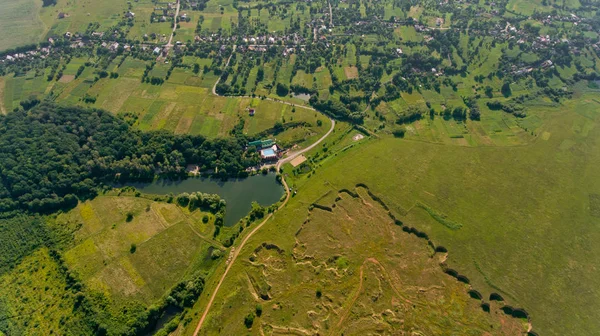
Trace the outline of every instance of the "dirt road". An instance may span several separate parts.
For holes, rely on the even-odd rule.
[[[276,166],[278,172],[282,165],[288,162],[289,162],[298,156],[307,152],[314,148],[319,144],[332,133],[335,127],[335,120],[331,119],[330,118],[331,126],[327,133],[322,137],[314,143],[307,147],[301,150],[289,154],[288,157],[279,160]],[[283,177],[282,175],[282,179],[283,181]]]
[[[208,314],[216,296],[229,271],[237,258],[241,250],[249,239],[274,215],[271,212],[268,216],[247,235],[244,238],[238,247],[232,250],[233,256],[231,256],[230,260],[225,270],[216,286],[202,315],[195,330],[193,335],[197,336],[202,326],[205,319]],[[286,191],[286,198],[283,203],[279,206],[278,210],[284,207],[287,203],[290,197],[290,193],[287,184],[282,177],[282,183]]]
[[[264,220],[245,236],[241,243],[232,250],[233,255],[231,256],[226,268],[215,288],[198,323],[193,335],[197,336],[208,314],[216,296],[229,271],[237,258],[240,252],[250,238],[272,217],[274,213],[270,213]],[[335,121],[330,118],[331,124],[329,131],[314,143],[307,147],[299,151],[292,153],[287,157],[279,161],[276,166],[278,171],[282,165],[292,160],[298,156],[312,149],[328,137],[333,131],[335,127]],[[290,191],[283,175],[281,180],[286,192],[286,197],[282,204],[279,206],[278,211],[286,205],[290,198]]]
[[[329,20],[330,18],[330,23],[329,27],[330,29],[334,27],[333,24],[332,8],[331,3],[332,2],[328,1],[329,11],[329,16],[330,14]]]
[[[167,44],[165,47],[170,49],[172,46],[172,41],[177,28],[177,19],[179,16],[180,4],[180,0],[177,0],[176,6],[176,10],[173,25],[173,29]]]
[[[234,53],[236,49],[237,45],[234,44],[233,47],[231,54],[228,59],[226,63],[224,68],[227,68]],[[220,81],[220,78],[222,77],[219,76],[216,81],[212,89],[212,94],[218,96],[219,96],[216,92],[216,87]]]
[[[216,296],[229,271],[237,258],[240,252],[247,242],[273,215],[271,212],[265,219],[246,235],[239,245],[232,248],[230,257],[226,268],[215,288],[198,323],[193,335],[197,336],[208,314]],[[307,147],[298,151],[291,153],[285,158],[279,160],[276,166],[278,172],[282,165],[307,152],[314,148],[329,136],[333,131],[335,127],[335,120],[330,118],[331,126],[327,133],[325,134],[314,143]],[[286,197],[282,204],[279,206],[278,210],[282,209],[287,203],[290,197],[290,191],[283,175],[281,180],[286,192]],[[296,105],[291,103],[270,98],[265,98],[265,99],[297,107],[316,111],[314,108],[300,105]],[[213,87],[212,91],[213,95],[219,96],[216,92],[216,86],[218,85],[220,78],[218,78]],[[233,47],[232,53],[228,59],[225,67],[227,67],[236,48],[236,44]],[[241,96],[243,97],[250,98],[250,96]]]

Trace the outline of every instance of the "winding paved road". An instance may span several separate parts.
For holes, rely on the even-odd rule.
[[[277,165],[276,166],[278,172],[280,168],[283,164],[284,164],[291,161],[295,158],[304,153],[309,151],[315,147],[319,144],[332,133],[335,127],[335,120],[330,118],[331,126],[327,133],[324,135],[314,143],[307,147],[296,152],[290,153],[287,157],[282,159],[278,161]],[[282,174],[282,176],[282,182],[284,179]]]
[[[244,238],[240,244],[232,251],[233,255],[231,256],[226,268],[215,288],[193,334],[195,336],[197,336],[208,314],[216,296],[229,271],[237,258],[240,252],[250,238],[273,216],[274,212],[271,213],[258,225],[248,234]],[[329,136],[333,131],[335,127],[335,121],[330,118],[331,124],[329,131],[314,143],[311,145],[299,151],[293,153],[284,159],[280,160],[277,164],[277,170],[279,170],[282,164],[289,162],[298,156],[312,149]],[[290,198],[291,193],[283,175],[281,180],[286,192],[286,197],[282,204],[278,207],[278,211],[286,205]]]
[[[226,269],[219,280],[214,290],[198,323],[193,335],[197,336],[200,331],[220,288],[232,266],[239,255],[240,252],[250,238],[273,216],[274,212],[269,214],[266,218],[246,235],[239,245],[233,248],[230,255]],[[335,120],[331,119],[330,118],[331,126],[327,133],[320,138],[314,143],[307,147],[298,151],[291,153],[285,158],[279,160],[276,166],[278,172],[282,165],[307,152],[314,148],[329,136],[333,131],[335,127]],[[281,175],[282,179],[281,180],[286,192],[286,198],[278,208],[278,210],[282,209],[287,203],[289,201],[291,193],[283,175]],[[267,98],[267,99],[290,105],[294,105],[290,103]],[[217,81],[213,87],[213,94],[216,95],[215,88],[219,81],[217,78]],[[299,107],[314,110],[313,108],[299,105]],[[231,55],[227,62],[226,67],[229,63]]]

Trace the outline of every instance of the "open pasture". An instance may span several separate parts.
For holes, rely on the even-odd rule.
[[[234,275],[227,278],[202,330],[202,335],[217,329],[226,334],[241,334],[249,327],[253,333],[294,330],[304,334],[331,333],[336,335],[356,332],[393,333],[401,330],[431,334],[448,333],[467,334],[485,331],[499,335],[509,335],[523,332],[527,326],[523,321],[504,314],[500,309],[501,303],[491,302],[487,307],[489,314],[481,308],[482,299],[473,299],[467,292],[472,288],[445,273],[439,263],[446,253],[435,253],[428,245],[426,240],[407,232],[392,219],[384,208],[363,187],[344,191],[330,190],[313,201],[313,206],[307,207],[310,197],[299,195],[297,201],[276,218],[264,231],[255,236],[232,270]],[[244,317],[255,313],[254,323],[244,325]],[[276,235],[272,235],[273,230],[282,230]]]
[[[72,1],[68,0],[58,0],[56,5],[41,8],[39,15],[45,26],[48,31],[46,35],[51,36],[63,35],[67,32],[75,33],[77,32],[84,33],[90,23],[99,24],[98,30],[103,31],[115,25],[122,20],[124,15],[127,10],[127,2],[119,0],[107,0],[103,1],[85,0]],[[65,17],[61,19],[58,18],[60,13],[64,13]]]
[[[528,131],[529,140],[516,146],[474,146],[442,146],[425,142],[390,138],[371,140],[344,152],[344,156],[331,154],[310,176],[303,175],[289,181],[300,194],[309,193],[314,200],[329,190],[348,188],[364,182],[375,195],[381,197],[402,222],[424,232],[437,244],[444,245],[450,252],[448,265],[467,276],[474,287],[481,289],[485,298],[493,292],[500,293],[512,307],[524,307],[530,315],[534,330],[544,334],[590,334],[599,328],[593,313],[599,309],[598,274],[593,264],[600,256],[600,251],[593,242],[599,238],[595,196],[599,191],[598,148],[598,105],[595,94],[580,92],[576,98],[559,107],[539,107],[529,117],[519,121]],[[479,125],[485,131],[491,129],[507,132],[515,125],[501,125],[499,120],[482,120]],[[458,229],[447,227],[447,221],[461,224]],[[489,135],[491,142],[508,141]],[[271,231],[282,227],[274,223]]]
[[[0,37],[0,51],[24,45],[38,42],[45,32],[45,27],[39,16],[39,11],[42,5],[42,1],[32,0],[1,0],[0,3]]]
[[[220,245],[198,231],[195,226],[213,226],[212,222],[206,223],[197,223],[187,210],[172,204],[155,202],[142,198],[126,196],[100,196],[93,200],[81,204],[70,212],[58,217],[56,226],[82,223],[81,228],[75,231],[73,247],[67,250],[64,255],[67,265],[75,271],[84,282],[94,290],[107,291],[116,302],[136,300],[148,305],[161,297],[182,278],[199,270],[209,271],[212,264],[204,262],[211,259],[209,249],[220,248]]]

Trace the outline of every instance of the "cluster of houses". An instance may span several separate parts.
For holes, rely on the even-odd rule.
[[[283,44],[300,44],[304,42],[304,38],[300,36],[296,33],[280,36],[273,35],[267,36],[263,35],[257,36],[246,36],[242,37],[242,41],[244,44],[253,45],[277,44],[281,42]]]
[[[271,162],[276,161],[281,157],[282,153],[282,148],[278,146],[275,140],[269,139],[262,140],[258,140],[254,141],[248,143],[248,147],[254,146],[260,154],[262,160]]]
[[[51,50],[50,46],[42,48],[38,48],[37,50],[33,50],[25,52],[16,53],[8,55],[6,55],[4,59],[0,59],[0,62],[13,62],[19,60],[23,60],[27,59],[31,57],[39,57],[43,59],[44,58],[49,54]]]
[[[533,67],[527,67],[517,68],[514,64],[512,67],[512,73],[517,76],[524,75],[531,73],[534,69]],[[547,60],[543,62],[542,62],[539,67],[543,69],[549,68],[553,66],[553,62],[551,60]]]

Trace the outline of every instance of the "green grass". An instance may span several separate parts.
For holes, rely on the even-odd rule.
[[[96,82],[87,80],[92,75],[93,67],[87,67],[79,78],[66,83],[52,81],[47,83],[45,76],[34,77],[33,72],[23,77],[4,76],[1,91],[5,109],[12,110],[22,100],[34,95],[42,98],[52,87],[59,87],[58,101],[66,103],[83,105],[82,98],[86,95],[97,97],[96,102],[90,106],[105,109],[116,114],[131,111],[139,116],[135,126],[143,130],[163,129],[171,132],[180,133],[202,134],[208,137],[226,137],[240,118],[248,118],[246,110],[249,100],[236,98],[214,97],[210,91],[217,78],[212,72],[196,76],[191,69],[174,68],[168,81],[160,86],[140,83],[139,79],[146,66],[145,62],[128,57],[119,68],[111,69],[119,73],[118,79],[103,78]],[[263,101],[260,114],[249,120],[246,130],[251,135],[272,128],[276,121],[281,121],[285,111],[288,111],[287,122],[304,121],[314,125],[316,121],[316,114],[301,110],[296,114],[291,113],[291,107],[268,101]],[[316,75],[318,85],[325,89],[331,80],[327,69],[321,69]],[[85,59],[75,58],[67,67],[65,74],[74,74]],[[165,76],[169,66],[156,64],[149,76]],[[211,60],[189,57],[184,60],[190,64],[210,65]],[[299,132],[296,136],[285,137],[291,141],[299,141],[305,138]],[[306,75],[309,79],[306,85],[311,87],[313,75]],[[253,85],[254,80],[248,80],[249,86]],[[309,135],[315,131],[306,128]],[[291,67],[285,71],[291,72]]]
[[[531,15],[534,11],[545,12],[550,12],[554,9],[552,7],[543,5],[541,0],[526,1],[520,0],[510,0],[506,6],[507,9],[520,14],[525,15]]]
[[[441,224],[447,227],[452,230],[456,230],[460,229],[463,225],[460,223],[455,222],[447,218],[447,216],[443,214],[438,212],[434,209],[427,205],[419,201],[418,201],[416,205],[420,208],[424,209],[431,217]]]
[[[453,262],[483,285],[483,280],[477,280],[477,271],[472,268],[472,259],[476,260],[492,283],[518,299],[515,303],[526,308],[533,316],[534,328],[551,333],[562,333],[563,328],[580,328],[576,334],[582,334],[594,324],[588,310],[580,310],[583,305],[576,303],[582,298],[571,288],[570,281],[560,276],[559,271],[574,259],[582,266],[572,275],[587,281],[578,282],[579,289],[593,290],[595,274],[589,267],[598,250],[594,248],[585,253],[580,244],[590,245],[595,236],[572,235],[566,232],[581,232],[597,221],[586,211],[587,197],[599,186],[581,183],[599,173],[592,163],[598,156],[593,148],[586,149],[582,155],[571,153],[556,153],[555,149],[567,138],[576,143],[571,148],[585,148],[599,133],[592,131],[580,134],[562,126],[576,123],[583,119],[573,112],[582,109],[593,110],[589,96],[585,96],[558,111],[541,114],[548,124],[544,127],[552,136],[547,140],[540,139],[527,146],[481,150],[429,145],[404,141],[384,140],[370,143],[351,153],[337,164],[322,168],[320,175],[334,185],[342,186],[365,181],[378,194],[394,200],[395,208],[399,213],[411,207],[415,201],[425,202],[464,225],[457,233],[450,233],[447,229],[415,214],[408,215],[408,221],[417,223],[437,241],[453,251]],[[587,318],[583,325],[572,320],[566,321],[562,313],[565,309]],[[344,170],[343,177],[335,177],[331,174],[338,169]],[[415,154],[421,158],[403,164],[401,158],[415,158]],[[375,176],[363,172],[377,169],[380,173]],[[389,180],[389,176],[406,176],[395,183],[396,178]],[[565,302],[555,309],[550,302]],[[482,203],[494,206],[481,207]]]
[[[597,145],[600,138],[597,95],[579,92],[575,100],[565,102],[561,107],[530,107],[531,117],[519,122],[530,123],[535,130],[531,140],[515,146],[463,146],[443,145],[384,137],[364,141],[344,151],[335,150],[322,160],[322,151],[312,150],[308,158],[315,160],[315,152],[321,152],[311,173],[288,177],[288,182],[297,192],[291,203],[253,237],[240,258],[244,259],[264,240],[294,254],[309,248],[319,234],[297,246],[295,236],[307,215],[306,205],[314,202],[331,190],[353,189],[356,184],[364,183],[387,204],[391,212],[405,224],[425,233],[436,243],[450,250],[448,265],[469,278],[472,285],[487,299],[492,291],[500,293],[512,307],[524,307],[530,315],[534,330],[546,334],[591,334],[599,327],[593,312],[599,310],[597,290],[600,275],[594,266],[600,251],[594,242],[600,238],[594,227],[600,224],[597,214],[600,167],[594,163],[600,158]],[[226,302],[242,302],[237,306],[248,307],[254,305],[252,296],[246,292],[245,279],[241,276],[245,263],[235,264],[219,295],[208,320],[208,326],[231,325],[234,329],[247,312],[230,306]],[[519,135],[502,135],[514,130],[515,124],[501,118],[478,122],[473,130],[495,129],[492,140],[504,145],[511,144]],[[318,230],[329,242],[317,246],[338,245],[347,240],[336,238],[355,222],[341,214],[344,219],[331,234]],[[277,325],[290,325],[294,315],[272,311],[269,316],[276,317]],[[457,230],[453,230],[435,219],[436,215],[463,225]],[[298,291],[298,298],[308,297],[315,287]],[[287,309],[307,310],[310,305],[297,303]],[[272,280],[271,296],[286,292],[275,290],[279,281]],[[324,289],[328,288],[324,277],[307,283],[316,283]],[[337,221],[335,216],[317,226],[327,231],[327,223]],[[429,206],[433,215],[415,205],[420,203]],[[313,215],[305,230],[316,220]],[[354,207],[344,205],[345,212]],[[353,291],[345,289],[346,297]]]
[[[202,333],[241,334],[247,332],[243,318],[258,305],[262,305],[262,314],[254,320],[253,331],[267,325],[274,331],[298,330],[313,334],[334,331],[338,333],[351,334],[357,331],[381,334],[419,329],[424,334],[476,334],[486,330],[509,334],[522,332],[526,326],[520,320],[502,316],[498,311],[499,305],[493,303],[491,315],[482,311],[478,300],[470,299],[467,293],[467,286],[445,274],[439,265],[440,255],[432,256],[432,251],[425,240],[403,231],[390,217],[387,211],[362,188],[351,188],[350,192],[358,194],[356,199],[346,193],[341,193],[320,181],[322,188],[305,193],[299,193],[293,201],[251,239],[226,278],[203,326]],[[318,200],[322,206],[331,207],[331,212],[308,206]],[[197,323],[190,323],[183,334],[191,334]],[[387,316],[383,322],[374,317]]]
[[[152,42],[165,43],[172,30],[172,23],[168,21],[166,22],[150,22],[150,18],[156,4],[149,0],[138,1],[132,2],[132,9],[131,11],[135,13],[134,26],[129,30],[128,38],[141,40],[146,33],[149,37],[153,33],[157,35],[157,40],[148,39]],[[165,35],[165,39],[161,39],[163,34]],[[155,13],[161,13],[159,10]]]
[[[410,26],[402,26],[395,30],[395,32],[403,41],[419,42],[423,40],[423,36],[415,31],[414,27]]]
[[[0,37],[0,51],[32,43],[38,43],[45,31],[44,23],[40,20],[38,13],[42,5],[42,1],[30,0],[1,0],[0,3]]]
[[[57,225],[66,225],[76,222],[82,223],[81,228],[74,232],[75,241],[72,247],[65,252],[64,257],[67,265],[76,272],[86,285],[93,290],[104,291],[118,304],[131,300],[136,300],[148,305],[159,299],[174,285],[187,274],[191,274],[200,269],[209,270],[212,264],[203,264],[209,247],[219,246],[208,243],[209,237],[202,236],[194,227],[209,225],[198,223],[187,211],[172,204],[153,202],[146,199],[127,196],[101,196],[82,204],[75,209],[57,218]],[[131,253],[130,248],[133,243],[137,246],[135,253]],[[132,214],[133,220],[127,220],[127,214]]]
[[[0,276],[0,285],[3,290],[0,299],[0,329],[8,335],[15,335],[36,334],[42,330],[48,334],[88,334],[93,331],[83,323],[81,313],[75,309],[76,294],[66,289],[67,283],[64,274],[54,259],[50,257],[48,249],[44,248],[38,250],[26,258],[19,266],[9,273]]]
[[[119,0],[110,0],[102,1],[84,0],[75,2],[66,0],[58,0],[56,5],[42,8],[39,15],[44,24],[49,30],[47,35],[62,35],[68,31],[72,33],[79,32],[84,33],[89,23],[98,23],[100,26],[98,30],[103,31],[113,26],[123,19],[123,14],[127,9],[127,3]],[[58,14],[62,12],[69,15],[63,19],[58,19]]]

